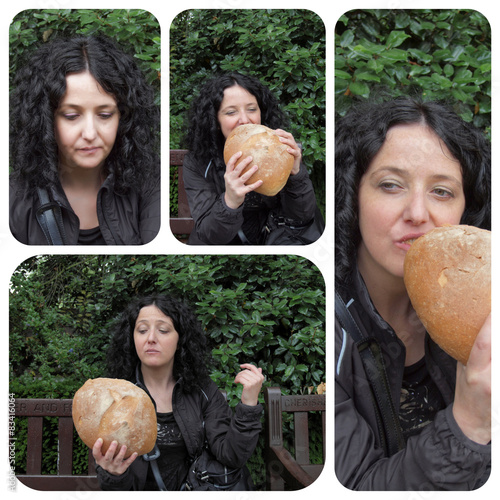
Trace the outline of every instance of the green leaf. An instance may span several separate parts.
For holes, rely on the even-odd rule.
[[[359,82],[355,81],[357,82],[351,82],[349,85],[349,89],[353,95],[359,95],[366,98],[369,96],[370,92],[369,86],[363,82]]]
[[[392,31],[389,35],[386,41],[386,47],[391,48],[400,46],[406,39],[410,38],[410,35],[409,35],[403,31]]]

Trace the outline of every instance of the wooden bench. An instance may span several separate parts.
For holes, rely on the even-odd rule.
[[[88,455],[88,475],[72,475],[73,461],[73,436],[72,399],[15,399],[15,417],[27,417],[28,423],[26,474],[15,475],[19,481],[31,488],[38,490],[63,491],[76,491],[99,490],[95,469],[95,463],[90,449]],[[57,474],[42,474],[43,433],[44,417],[58,417],[58,447]]]
[[[315,481],[322,471],[325,457],[325,439],[326,395],[294,395],[290,396],[282,395],[279,387],[264,388],[266,433],[266,480],[267,490],[280,491],[301,489]],[[310,464],[310,425],[309,418],[310,412],[321,412],[320,420],[322,429],[321,431],[323,448],[322,453],[323,464]],[[294,456],[286,449],[283,428],[283,412],[293,413],[293,420],[294,424],[293,439]]]
[[[178,199],[177,203],[178,211],[177,215],[170,217],[170,227],[173,234],[184,239],[187,236],[191,233],[194,227],[194,221],[191,215],[183,180],[183,163],[187,150],[170,150],[170,167],[171,169],[175,168],[174,175],[169,178],[173,181],[177,180],[178,190]]]
[[[26,417],[28,422],[26,473],[16,475],[19,481],[32,489],[50,491],[76,491],[99,490],[94,461],[91,450],[88,451],[88,474],[76,475],[72,474],[73,464],[73,445],[74,427],[72,417],[72,399],[15,399],[14,409],[14,417]],[[309,462],[309,412],[321,412],[321,418],[323,449],[323,463],[325,452],[324,446],[325,438],[325,395],[284,396],[278,387],[264,389],[266,432],[266,448],[265,452],[266,470],[266,485],[269,490],[299,489],[311,484],[319,475],[323,468],[322,464],[314,465]],[[57,474],[42,474],[43,428],[45,417],[58,417],[58,443]],[[294,456],[285,448],[282,412],[292,412],[294,416]],[[227,397],[225,391],[221,391],[224,397]]]

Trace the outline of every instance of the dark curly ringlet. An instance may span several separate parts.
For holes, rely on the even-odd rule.
[[[54,183],[58,178],[58,151],[54,131],[54,114],[66,90],[66,74],[89,71],[106,92],[115,97],[120,114],[120,121],[114,146],[105,163],[106,173],[113,172],[116,180],[115,185],[117,192],[126,193],[130,188],[148,190],[159,179],[159,151],[158,140],[160,116],[153,89],[145,80],[133,58],[115,45],[113,41],[103,36],[78,36],[70,38],[57,38],[39,47],[16,74],[10,101],[10,160],[13,173],[32,190]]]
[[[438,135],[461,165],[466,206],[461,223],[475,226],[489,230],[491,226],[491,156],[490,143],[481,131],[464,121],[445,104],[438,102],[426,102],[408,97],[401,97],[380,103],[366,103],[356,106],[344,117],[336,120],[335,141],[335,203],[336,231],[335,238],[336,282],[339,285],[348,283],[355,263],[356,255],[361,238],[358,221],[358,190],[361,178],[367,170],[372,160],[383,144],[389,129],[398,124],[424,123]]]
[[[237,85],[245,89],[256,98],[261,112],[261,124],[273,129],[284,127],[287,123],[286,117],[280,108],[277,100],[268,88],[256,78],[236,72],[221,74],[210,79],[201,87],[199,93],[192,103],[188,115],[188,131],[185,139],[188,149],[192,152],[194,157],[207,164],[211,159],[218,168],[225,168],[223,157],[223,151],[225,140],[218,121],[218,112],[224,96],[225,89]]]
[[[170,296],[162,295],[152,295],[134,299],[126,308],[112,327],[110,343],[107,352],[107,368],[109,377],[135,381],[135,373],[136,367],[140,361],[135,348],[134,339],[134,331],[137,318],[141,309],[147,306],[154,305],[166,315],[171,318],[175,329],[179,336],[178,346],[174,360],[174,376],[176,380],[182,377],[184,390],[188,392],[195,386],[201,384],[209,378],[209,355],[206,338],[201,325],[191,308],[181,300]]]

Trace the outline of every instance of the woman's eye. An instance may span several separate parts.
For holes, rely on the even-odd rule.
[[[65,114],[64,117],[68,120],[73,121],[77,119],[79,115],[77,114]]]
[[[445,198],[453,198],[454,196],[452,192],[444,188],[436,188],[435,187],[434,192],[438,197]]]
[[[380,186],[383,190],[391,192],[392,191],[396,191],[394,190],[400,189],[401,186],[395,182],[391,181],[385,181],[380,183]]]
[[[111,113],[103,113],[99,114],[100,118],[104,119],[105,120],[109,119],[114,115]]]

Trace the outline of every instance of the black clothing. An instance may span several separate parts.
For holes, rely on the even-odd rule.
[[[242,239],[237,232],[242,231],[246,240],[252,244],[262,244],[264,226],[270,210],[278,210],[281,215],[300,223],[305,224],[312,220],[315,214],[316,202],[314,191],[306,167],[302,163],[298,174],[290,176],[284,188],[277,195],[270,197],[253,192],[248,193],[243,204],[237,209],[229,208],[224,201],[225,185],[223,170],[215,166],[215,162],[211,162],[207,165],[202,164],[188,152],[184,160],[183,173],[185,187],[192,216],[195,222],[195,227],[188,240],[188,244],[242,244]]]
[[[418,362],[411,366],[405,367],[403,376],[399,409],[399,418],[405,441],[412,435],[416,435],[428,424],[433,420],[437,411],[444,409],[446,406],[437,386],[433,381],[427,369],[424,357]]]
[[[106,245],[105,241],[100,230],[99,226],[91,229],[83,230],[85,229],[80,229],[79,233],[78,244],[81,245]]]
[[[143,195],[131,190],[125,195],[117,194],[114,190],[114,176],[110,173],[99,190],[97,202],[97,212],[101,237],[94,241],[94,245],[104,240],[106,245],[141,245],[149,242],[155,238],[160,228],[160,191],[159,186],[150,192]],[[48,245],[47,240],[37,219],[37,213],[42,205],[37,194],[29,195],[26,187],[19,185],[12,176],[10,182],[10,200],[9,219],[11,232],[16,239],[22,243],[30,245]],[[68,244],[75,245],[80,244],[79,238],[85,238],[85,234],[81,234],[79,219],[71,207],[60,183],[47,189],[51,204],[60,211],[62,219],[62,229],[66,236]]]
[[[427,424],[417,433],[408,437],[405,448],[389,457],[385,456],[372,402],[369,383],[359,351],[349,335],[336,320],[335,335],[336,354],[335,377],[335,462],[337,478],[345,487],[355,490],[469,490],[479,487],[487,478],[491,464],[491,446],[478,444],[465,436],[454,419],[452,411],[456,372],[456,362],[444,352],[427,336],[425,348],[425,368],[439,394],[437,399],[439,407]],[[376,311],[360,274],[356,272],[352,288],[348,291],[337,288],[364,336],[376,338],[382,349],[392,398],[396,403],[400,401],[405,364],[405,346],[392,329]]]
[[[210,380],[202,387],[198,387],[190,393],[183,392],[182,384],[182,378],[175,385],[172,398],[173,415],[182,435],[190,462],[200,454],[206,439],[211,451],[219,462],[233,468],[243,467],[255,449],[261,429],[261,421],[262,405],[249,406],[239,403],[233,412],[214,382]],[[110,474],[99,466],[96,468],[101,490],[144,490],[148,473],[149,464],[139,455],[123,475],[117,476]],[[138,373],[136,384],[147,392]]]
[[[173,413],[157,413],[157,445],[160,451],[160,456],[157,461],[161,476],[168,491],[178,491],[184,483],[187,475],[189,464],[187,449],[181,432],[175,420]],[[152,491],[159,489],[151,468],[149,467],[146,484],[144,489]]]

